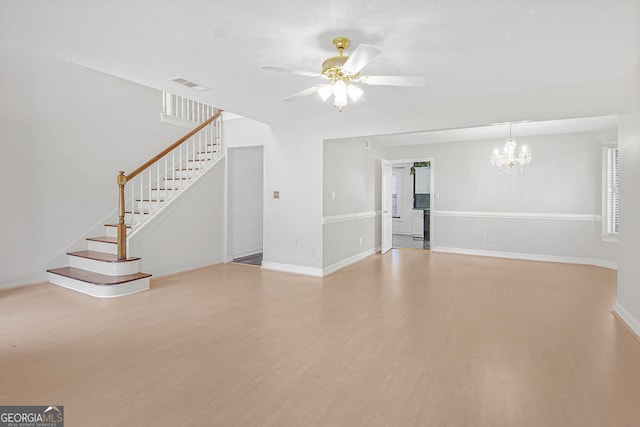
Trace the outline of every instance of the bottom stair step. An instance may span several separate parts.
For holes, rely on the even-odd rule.
[[[138,273],[116,276],[111,276],[72,267],[63,267],[54,269],[46,270],[49,274],[49,282],[64,287],[97,297],[105,298],[121,296],[149,289],[150,285],[149,280],[152,274],[144,273]]]

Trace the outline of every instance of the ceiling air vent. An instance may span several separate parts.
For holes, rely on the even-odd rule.
[[[192,89],[201,92],[205,91],[210,90],[210,88],[202,86],[198,84],[185,79],[180,77],[170,79],[170,81],[172,81]]]

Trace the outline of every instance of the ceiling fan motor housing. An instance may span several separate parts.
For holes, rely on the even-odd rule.
[[[349,58],[348,56],[337,56],[326,59],[322,64],[322,73],[328,77],[332,79],[338,76],[336,74],[342,74],[342,68],[344,64]]]

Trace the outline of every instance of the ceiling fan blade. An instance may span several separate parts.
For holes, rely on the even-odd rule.
[[[265,65],[267,66],[261,66],[261,69],[264,70],[273,71],[284,72],[311,77],[322,77],[323,75],[319,73],[301,70],[296,70],[275,66]]]
[[[381,52],[381,50],[373,46],[360,44],[349,58],[345,63],[342,68],[345,73],[350,74],[356,74],[361,70]]]
[[[357,80],[361,83],[372,85],[400,86],[411,87],[422,87],[425,83],[426,79],[421,76],[362,76]]]
[[[317,90],[327,85],[320,84],[322,85],[317,85],[303,90],[295,93],[283,99],[283,101],[293,101],[303,97],[317,92]]]

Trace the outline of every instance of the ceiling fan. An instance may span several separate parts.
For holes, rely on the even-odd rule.
[[[316,92],[324,102],[333,95],[334,99],[334,106],[341,111],[343,106],[347,105],[347,96],[354,103],[360,99],[364,92],[358,85],[371,85],[417,87],[423,86],[426,78],[419,76],[374,76],[360,75],[360,71],[382,51],[374,46],[360,44],[350,57],[343,55],[343,51],[349,47],[351,41],[345,37],[338,37],[332,40],[334,45],[338,50],[340,55],[326,59],[322,64],[322,73],[308,71],[294,70],[276,66],[262,66],[261,69],[266,70],[287,72],[310,77],[321,78],[328,81],[303,90],[286,97],[282,101],[292,101]]]

